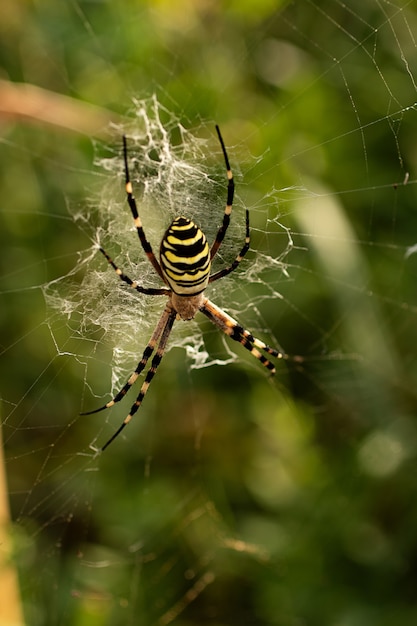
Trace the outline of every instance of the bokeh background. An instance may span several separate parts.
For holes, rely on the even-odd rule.
[[[210,0],[90,2],[81,0],[17,2],[3,0],[0,12],[0,243],[1,413],[15,551],[24,614],[30,625],[219,624],[372,626],[415,625],[417,617],[416,345],[416,142],[417,7],[415,2],[382,3],[372,0],[350,3]],[[219,122],[237,175],[239,202],[251,206],[254,233],[248,265],[258,249],[273,259],[281,257],[289,238],[278,222],[288,229],[295,244],[282,265],[271,264],[262,276],[268,297],[260,296],[258,284],[240,284],[243,322],[303,361],[280,363],[274,381],[237,346],[234,363],[193,370],[184,350],[168,352],[136,421],[102,456],[95,458],[89,444],[104,442],[125,414],[125,407],[109,416],[78,417],[96,394],[105,399],[111,383],[113,345],[90,334],[83,339],[64,315],[46,307],[43,286],[70,273],[92,242],[73,220],[74,206],[81,212],[110,177],[94,164],[97,155],[117,141],[107,125],[128,120],[133,98],[149,98],[153,93],[181,124],[207,140],[207,149],[220,157],[212,129]],[[213,358],[225,359],[224,345],[202,324]],[[216,301],[225,307],[233,278]]]

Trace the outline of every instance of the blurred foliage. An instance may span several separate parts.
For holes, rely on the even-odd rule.
[[[253,209],[253,247],[276,257],[282,253],[282,238],[268,234],[276,218],[291,230],[295,247],[287,259],[290,280],[271,270],[270,277],[283,296],[276,303],[266,299],[262,314],[273,338],[290,354],[304,355],[305,363],[279,363],[276,379],[268,381],[261,367],[239,352],[240,364],[189,371],[184,353],[172,350],[166,357],[140,415],[102,457],[92,460],[88,445],[98,436],[102,442],[125,415],[126,407],[117,407],[111,417],[78,417],[87,385],[105,395],[110,383],[109,346],[87,375],[83,356],[89,347],[76,342],[64,318],[55,318],[52,335],[40,286],[71,271],[81,250],[91,245],[69,216],[66,203],[82,207],[104,181],[93,165],[95,148],[106,132],[81,133],[14,115],[3,116],[0,147],[1,385],[3,430],[22,595],[28,625],[217,624],[383,626],[416,624],[417,513],[416,450],[416,260],[406,252],[415,242],[417,219],[415,188],[417,119],[415,112],[417,7],[412,3],[382,4],[374,0],[349,3],[215,0],[29,1],[2,0],[0,27],[1,80],[29,84],[96,106],[116,117],[132,110],[132,98],[156,95],[184,126],[206,135],[218,121],[237,171],[238,195]],[[255,293],[256,285],[246,286],[247,299]]]

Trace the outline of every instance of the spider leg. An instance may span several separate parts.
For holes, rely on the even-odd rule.
[[[223,221],[217,233],[215,240],[212,245],[210,252],[210,257],[212,260],[219,248],[223,240],[230,222],[230,216],[232,211],[232,207],[234,195],[234,181],[225,145],[218,125],[216,125],[216,129],[221,146],[225,161],[228,181],[226,205],[223,217]]]
[[[154,350],[157,343],[163,333],[172,312],[170,305],[167,305],[143,353],[142,357],[137,366],[122,389],[115,395],[113,399],[108,402],[104,405],[96,409],[79,414],[82,415],[88,415],[96,413],[111,407],[116,403],[123,399],[126,394],[136,381],[138,377],[145,367]]]
[[[235,270],[238,266],[248,251],[250,244],[250,235],[249,216],[249,212],[246,208],[246,228],[245,241],[243,246],[239,253],[231,265],[227,267],[220,270],[209,277],[209,283],[213,282],[229,274]]]
[[[242,327],[239,323],[209,300],[205,299],[200,309],[209,319],[227,335],[232,339],[239,342],[273,374],[275,373],[275,367],[273,363],[263,355],[260,351],[261,350],[279,359],[283,359],[288,358],[286,354],[271,347],[255,337],[247,330]]]
[[[108,262],[122,281],[128,284],[131,288],[136,290],[141,293],[149,295],[170,295],[170,290],[165,288],[145,288],[141,286],[135,281],[131,279],[120,269],[117,266],[111,258],[101,246],[98,250],[104,255]]]
[[[160,265],[144,232],[141,220],[139,216],[135,198],[133,194],[133,190],[128,166],[127,145],[126,135],[123,135],[123,152],[124,158],[125,180],[127,199],[142,247],[150,262],[160,277],[165,281]]]
[[[162,359],[171,330],[176,317],[176,312],[169,304],[166,308],[158,326],[162,325],[163,326],[157,350],[152,360],[151,365],[143,382],[139,393],[136,400],[132,406],[128,415],[123,421],[121,425],[100,450],[104,451],[120,433],[130,421],[141,405],[151,382]]]

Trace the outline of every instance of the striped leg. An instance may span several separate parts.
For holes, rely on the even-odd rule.
[[[105,257],[108,262],[122,281],[128,284],[131,288],[136,290],[141,293],[149,295],[163,295],[170,296],[170,290],[165,288],[145,288],[141,286],[135,281],[131,279],[120,269],[117,266],[111,258],[101,246],[99,250]]]
[[[160,338],[167,324],[167,322],[172,312],[172,308],[168,305],[164,311],[151,337],[135,370],[131,375],[126,383],[123,387],[112,400],[97,409],[81,413],[81,415],[88,415],[99,412],[103,410],[111,407],[116,403],[123,399],[126,394],[136,381],[138,377],[145,367],[155,348],[156,344]]]
[[[250,332],[246,330],[235,320],[221,309],[205,298],[203,305],[200,309],[209,319],[227,335],[232,339],[239,342],[273,374],[275,373],[275,367],[273,363],[263,355],[260,351],[261,350],[279,359],[287,357],[285,353],[278,351],[253,336]]]
[[[134,221],[134,222],[142,247],[150,262],[160,277],[164,280],[161,268],[158,261],[153,252],[151,245],[147,239],[143,229],[142,223],[139,216],[131,182],[128,165],[127,144],[126,136],[123,136],[123,151],[124,157],[125,179],[127,199]]]
[[[209,283],[217,280],[229,274],[235,270],[238,266],[248,251],[250,244],[250,235],[249,216],[249,212],[246,208],[246,227],[245,242],[242,248],[236,258],[231,265],[227,267],[220,270],[209,277]]]
[[[168,304],[158,324],[160,338],[157,350],[152,360],[151,364],[136,400],[132,406],[128,415],[124,420],[118,429],[100,450],[104,451],[120,433],[130,421],[141,405],[151,382],[162,359],[171,330],[176,317],[176,311]],[[125,387],[129,388],[134,383],[128,384],[136,373],[136,370]],[[145,364],[153,350],[152,348],[146,358]],[[113,401],[102,407],[112,406]],[[144,351],[146,352],[150,346],[150,343]],[[152,338],[155,338],[156,330]],[[145,357],[145,352],[141,362]],[[122,390],[118,396],[124,391]]]
[[[218,126],[216,124],[216,129],[223,153],[226,166],[228,183],[227,192],[227,200],[222,224],[217,233],[215,240],[212,245],[210,252],[210,257],[212,260],[219,248],[223,240],[230,222],[230,216],[232,211],[232,207],[234,195],[234,182],[233,175],[231,170],[227,153],[223,139]]]

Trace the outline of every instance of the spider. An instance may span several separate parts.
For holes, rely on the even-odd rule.
[[[228,182],[226,204],[221,225],[210,248],[203,231],[191,220],[183,216],[176,217],[166,231],[161,241],[159,261],[156,257],[144,231],[133,192],[128,163],[127,138],[123,135],[123,149],[125,180],[127,199],[141,245],[151,264],[166,286],[161,288],[150,288],[141,286],[122,271],[102,247],[98,248],[121,280],[141,294],[166,296],[168,299],[164,310],[136,368],[120,391],[105,405],[80,415],[88,415],[107,409],[122,400],[146,366],[151,355],[155,352],[139,393],[127,416],[120,426],[102,447],[101,451],[105,450],[121,432],[130,421],[140,407],[163,356],[171,330],[176,319],[192,320],[199,310],[211,320],[218,328],[232,339],[240,343],[274,375],[275,369],[273,363],[261,353],[261,350],[275,358],[286,358],[286,354],[269,346],[255,337],[224,311],[203,295],[207,285],[228,275],[237,268],[249,249],[250,240],[249,212],[246,208],[246,232],[243,246],[233,262],[228,266],[210,275],[211,263],[223,240],[229,225],[234,195],[234,181],[226,149],[219,127],[215,126],[225,162]]]

